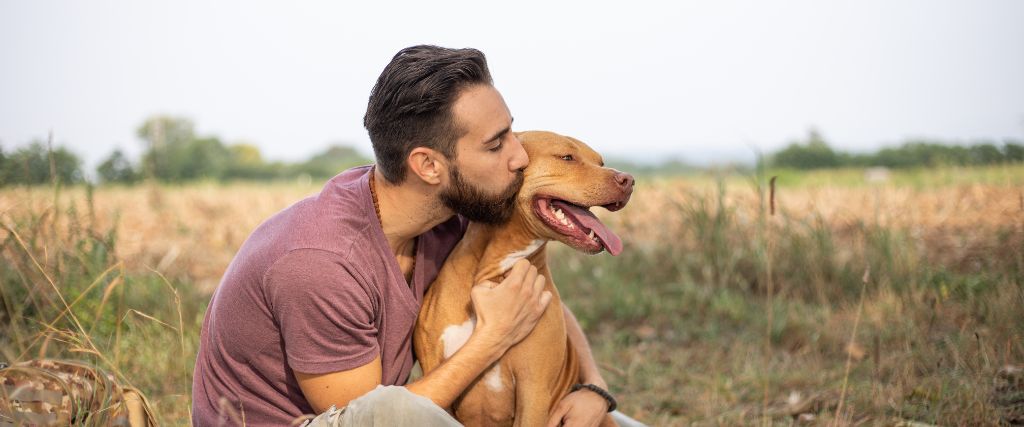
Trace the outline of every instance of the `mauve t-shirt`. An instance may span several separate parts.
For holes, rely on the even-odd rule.
[[[375,212],[368,184],[371,166],[348,169],[330,180],[319,193],[296,203],[265,221],[250,235],[228,267],[206,311],[193,380],[193,424],[197,426],[233,425],[244,416],[246,426],[287,425],[295,418],[313,411],[304,397],[291,370],[315,374],[347,370],[367,364],[379,355],[382,363],[382,385],[405,385],[413,365],[412,332],[426,287],[434,280],[443,262],[465,231],[466,221],[457,215],[418,237],[412,286],[407,283],[384,235]]]

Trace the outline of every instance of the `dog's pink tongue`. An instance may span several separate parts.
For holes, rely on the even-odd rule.
[[[588,210],[582,208],[571,204],[555,202],[565,211],[568,211],[581,225],[593,231],[601,241],[607,251],[614,256],[620,254],[623,248],[620,238],[602,223],[598,220],[596,216]]]

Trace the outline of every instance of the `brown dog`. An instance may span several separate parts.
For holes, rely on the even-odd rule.
[[[577,355],[568,340],[560,298],[546,263],[546,242],[558,240],[578,250],[594,254],[604,250],[616,256],[622,249],[622,241],[587,210],[593,206],[601,206],[611,211],[622,209],[632,193],[633,179],[630,175],[605,167],[599,154],[578,140],[549,132],[533,131],[517,134],[530,159],[518,198],[516,212],[508,223],[495,226],[471,223],[463,238],[450,255],[424,298],[414,335],[415,352],[426,374],[465,344],[475,325],[470,293],[473,286],[485,280],[498,282],[517,260],[527,258],[546,278],[546,287],[554,298],[530,335],[512,348],[469,387],[452,408],[457,419],[466,425],[511,425],[540,426],[546,422],[551,408],[566,395],[579,376]],[[603,425],[614,425],[609,416]]]

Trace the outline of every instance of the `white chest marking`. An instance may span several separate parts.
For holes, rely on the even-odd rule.
[[[513,252],[500,262],[500,266],[503,271],[507,271],[511,269],[514,264],[520,259],[526,258],[534,253],[546,241],[543,239],[535,239],[527,247],[519,251]]]
[[[448,359],[459,349],[465,344],[474,330],[476,321],[475,316],[471,316],[468,320],[459,325],[451,325],[445,328],[440,338],[444,351],[444,359]]]
[[[484,379],[484,383],[491,391],[498,392],[503,390],[504,386],[501,375],[501,367],[500,363],[496,363],[493,368],[489,370]]]

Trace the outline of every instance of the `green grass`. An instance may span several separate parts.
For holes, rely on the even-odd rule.
[[[981,268],[929,264],[927,251],[908,231],[859,224],[839,236],[820,219],[804,220],[783,216],[776,221],[744,225],[723,201],[727,193],[724,183],[711,199],[692,194],[661,226],[670,231],[677,222],[689,233],[657,245],[627,246],[623,255],[589,257],[562,247],[552,252],[554,280],[587,331],[614,390],[623,396],[621,408],[659,425],[698,423],[747,425],[765,422],[787,424],[795,415],[787,413],[789,396],[821,396],[817,409],[807,412],[820,424],[835,420],[886,425],[905,420],[942,424],[997,424],[1001,408],[993,406],[993,380],[999,367],[1024,361],[1024,270],[1019,255],[1024,252],[1023,230],[1010,226],[991,238],[1008,246],[995,245]],[[847,386],[842,413],[836,413],[844,382]],[[860,326],[850,346],[853,324],[860,318]],[[773,289],[768,296],[769,264]],[[862,288],[865,303],[857,310]],[[848,357],[852,366],[848,376],[845,371]]]
[[[1010,223],[999,229],[967,230],[983,234],[987,253],[969,263],[949,263],[912,230],[856,222],[838,232],[825,217],[785,213],[747,218],[726,200],[735,189],[749,189],[753,178],[697,176],[685,178],[691,192],[655,216],[667,234],[654,241],[632,241],[629,222],[612,227],[625,237],[626,249],[619,257],[584,255],[554,243],[551,266],[556,284],[586,330],[600,365],[623,411],[654,425],[789,425],[796,420],[788,400],[808,403],[803,415],[824,426],[834,420],[887,426],[905,420],[946,425],[999,423],[1001,411],[993,387],[994,373],[1004,365],[1024,363],[1024,222]],[[148,395],[164,425],[181,425],[189,423],[191,377],[201,322],[209,298],[187,275],[164,277],[150,270],[132,271],[117,257],[118,229],[96,226],[91,190],[80,198],[56,197],[47,209],[0,211],[0,359],[13,361],[42,356],[85,359],[113,372]],[[929,187],[983,182],[995,185],[1021,185],[1024,168],[1015,166],[962,170],[893,172],[891,185]],[[780,187],[865,185],[861,171],[780,173]],[[668,185],[675,181],[655,179],[640,183],[637,198],[651,185]]]

